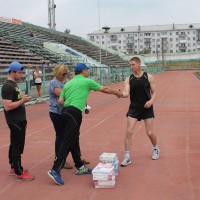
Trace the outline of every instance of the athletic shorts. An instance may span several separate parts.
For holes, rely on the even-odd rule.
[[[41,83],[35,83],[35,85],[42,85],[42,81]]]
[[[126,115],[128,118],[128,116],[134,118],[135,118],[139,121],[150,118],[154,118],[154,112],[153,107],[152,105],[149,109],[141,108],[134,108],[130,107]]]

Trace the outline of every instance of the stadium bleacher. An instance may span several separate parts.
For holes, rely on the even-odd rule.
[[[52,64],[61,63],[66,63],[69,67],[73,67],[76,63],[72,62],[70,59],[59,54],[46,49],[43,44],[45,42],[58,43],[63,44],[77,51],[82,53],[87,56],[99,62],[99,48],[86,41],[79,37],[67,34],[62,33],[57,31],[53,31],[46,28],[41,27],[26,23],[24,23],[21,25],[11,24],[13,23],[0,22],[0,51],[2,52],[0,58],[0,70],[4,69],[12,60],[17,60],[24,65],[31,64],[35,66],[41,65],[44,62],[51,62]],[[102,49],[101,52],[101,63],[110,66],[128,66],[128,62],[120,57],[112,54]],[[34,33],[34,37],[30,35],[30,31]]]

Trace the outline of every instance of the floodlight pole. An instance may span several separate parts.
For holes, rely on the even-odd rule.
[[[104,31],[106,39],[106,60],[107,58],[107,36],[108,32],[110,29],[110,27],[106,26],[102,27],[102,28]]]
[[[99,57],[100,67],[101,65],[101,32],[100,25],[101,27],[101,22],[100,17],[101,19],[100,14],[100,0],[98,0],[98,10],[99,24]]]

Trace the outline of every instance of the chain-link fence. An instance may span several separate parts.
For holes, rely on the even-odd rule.
[[[94,67],[89,69],[89,77],[97,82],[102,85],[107,85],[113,83],[121,82],[125,80],[126,77],[130,76],[131,72],[130,67]],[[31,96],[34,101],[38,96],[37,88],[36,87],[31,77],[33,71],[32,71],[28,69],[27,70],[26,72],[18,83],[19,88],[25,92],[27,94]],[[44,68],[40,71],[42,71],[42,95],[43,97],[47,97],[49,93],[48,92],[49,83],[54,77],[53,72],[46,71],[48,70]],[[163,67],[144,67],[143,70],[147,72],[152,74],[157,73],[163,71]],[[0,93],[1,93],[1,89],[3,84],[7,78],[8,74],[9,73],[1,72],[0,75]],[[2,103],[1,94],[0,96],[0,107],[2,107]],[[66,81],[70,80],[69,79],[69,76],[68,76]],[[71,72],[73,72],[73,69],[71,69]]]

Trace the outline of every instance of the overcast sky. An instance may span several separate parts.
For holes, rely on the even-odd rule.
[[[200,0],[54,0],[56,6],[56,29],[59,31],[63,31],[67,28],[71,30],[71,33],[82,37],[86,37],[86,34],[99,29],[99,18],[100,20],[100,28],[106,25],[112,27],[121,27],[143,25],[152,25],[171,24],[200,23]],[[48,18],[48,0],[0,0],[0,16],[3,17],[20,19],[20,20],[42,26],[47,28]]]

